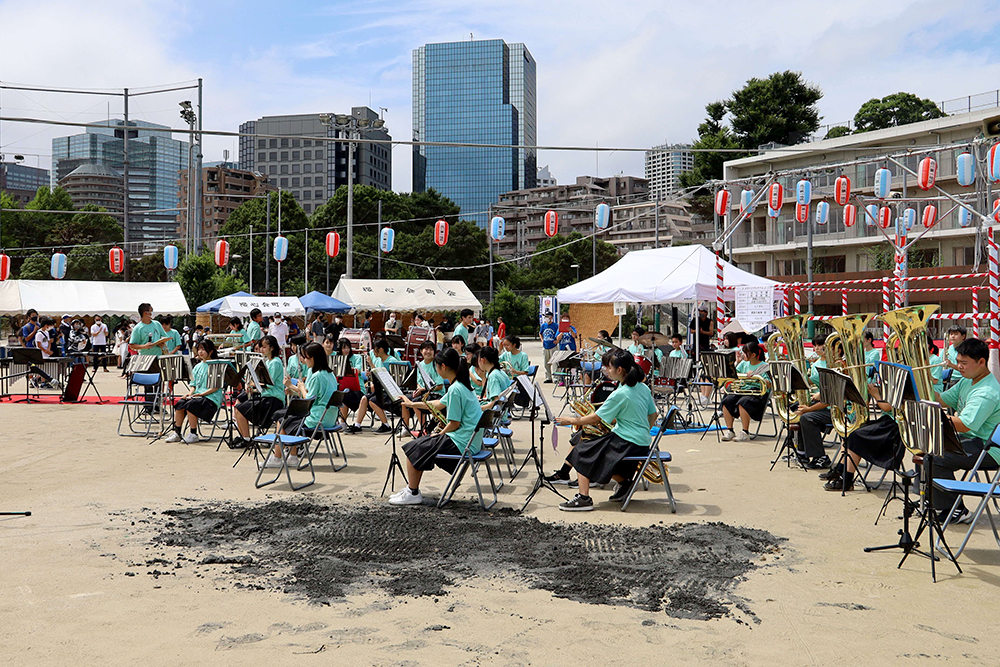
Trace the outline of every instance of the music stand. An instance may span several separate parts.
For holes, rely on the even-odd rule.
[[[226,389],[234,389],[240,385],[242,378],[241,374],[229,359],[217,359],[201,362],[208,365],[208,389],[223,390],[222,407],[226,416],[226,426],[220,441],[220,448],[222,443],[232,446],[233,438],[233,422],[230,412],[230,401],[226,401]],[[218,423],[214,421],[213,430]]]
[[[674,389],[670,403],[676,407],[678,395],[682,387],[687,399],[687,409],[684,415],[679,416],[683,428],[690,428],[701,422],[694,422],[694,416],[697,411],[699,420],[701,420],[701,411],[695,403],[688,383],[693,365],[693,360],[689,358],[673,357],[667,357],[663,360],[662,373],[665,378],[675,382]]]
[[[803,390],[808,391],[809,387],[808,383],[797,366],[791,361],[769,361],[770,375],[772,379],[774,393],[784,393],[786,413],[790,415],[793,392]],[[786,433],[785,438],[769,470],[773,470],[776,464],[783,456],[787,456],[786,463],[789,468],[793,457],[803,470],[807,469],[797,455],[794,439],[794,435],[790,423],[784,423],[783,427]]]
[[[536,480],[521,509],[522,513],[540,489],[546,488],[565,500],[567,500],[551,483],[545,479],[544,464],[544,425],[554,423],[554,416],[543,394],[534,381],[529,376],[524,375],[516,377],[516,383],[519,391],[528,395],[530,399],[530,418],[532,429],[532,437],[529,451],[522,463],[511,477],[511,481],[516,477],[530,460],[534,460],[536,471]],[[540,409],[544,409],[544,416],[539,422],[539,437],[537,447],[534,439],[535,429],[535,421]]]
[[[705,373],[712,382],[713,391],[712,395],[713,403],[713,414],[700,439],[704,439],[714,423],[718,427],[716,431],[717,441],[721,442],[721,423],[720,419],[721,411],[721,404],[719,380],[730,378],[734,379],[738,378],[735,361],[736,356],[735,352],[712,352],[706,351],[701,353],[701,359],[704,365]]]
[[[39,402],[37,398],[32,398],[30,392],[30,376],[33,374],[39,374],[47,376],[39,367],[43,362],[42,350],[35,348],[11,348],[10,352],[13,364],[24,365],[29,368],[25,376],[26,385],[25,398],[14,401],[30,403]]]
[[[256,355],[248,359],[242,369],[242,373],[244,388],[252,384],[256,392],[247,391],[248,400],[256,405],[261,399],[265,388],[275,385],[277,381],[272,379],[262,356]],[[249,449],[254,449],[254,458],[257,459],[258,447],[244,447],[242,452],[233,466],[235,468]],[[233,447],[234,436],[228,444],[229,448],[234,449],[239,447]],[[220,451],[224,438],[219,441],[216,451]],[[231,432],[231,428],[227,425],[227,432]]]
[[[844,476],[846,480],[847,470],[848,449],[846,442],[848,436],[847,419],[847,402],[857,405],[868,403],[854,383],[851,377],[834,369],[818,367],[820,402],[830,406],[831,412],[835,408],[840,411],[845,426],[843,433],[838,433],[841,437],[841,463],[843,466]],[[846,484],[842,484],[842,496],[846,495]]]
[[[919,394],[911,367],[901,364],[886,362],[879,362],[877,376],[883,378],[881,389],[883,402],[889,404],[896,410],[902,410],[906,401],[914,401],[919,400]],[[904,519],[908,519],[907,512],[912,514],[913,510],[912,504],[909,498],[909,477],[904,475],[908,483],[903,485],[898,482],[895,473],[890,487],[876,520],[875,525],[885,513],[890,502],[895,499],[903,500],[904,506]],[[898,494],[903,493],[902,497]]]
[[[178,381],[190,381],[190,357],[178,354],[172,355],[160,355],[156,357],[161,379],[161,386],[166,389],[162,392],[161,402],[164,407],[161,416],[161,432],[152,440],[155,442],[168,433],[174,421],[174,409],[175,397],[173,384]],[[169,406],[170,414],[168,419],[166,414],[167,410],[166,406]],[[165,429],[162,425],[165,420],[168,425]]]
[[[395,473],[398,468],[404,482],[408,484],[408,480],[397,451],[396,432],[397,428],[396,419],[396,410],[405,397],[402,391],[389,372],[384,366],[371,369],[370,375],[375,380],[383,395],[389,399],[388,404],[381,407],[389,415],[391,423],[391,433],[385,444],[391,443],[392,451],[385,481],[381,495],[384,496],[386,489],[395,490]]]
[[[105,402],[94,382],[96,375],[96,365],[92,368],[87,364],[86,369],[87,384],[82,389],[76,402],[82,402],[87,393],[88,389],[92,387],[97,395],[99,405]],[[99,353],[87,352],[85,358],[92,360],[96,364],[103,361],[106,365],[108,359],[117,356],[104,353]]]

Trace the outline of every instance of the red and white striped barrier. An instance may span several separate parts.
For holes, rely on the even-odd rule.
[[[842,304],[842,315],[847,317],[848,313],[848,298],[846,290],[842,290],[841,294],[842,298],[841,300]]]
[[[996,318],[1000,310],[998,306],[998,253],[998,247],[994,235],[994,227],[990,225],[987,229],[987,238],[989,257],[989,269],[988,273],[990,286],[990,309],[992,317],[990,319],[990,348],[995,349],[1000,347],[1000,323]]]

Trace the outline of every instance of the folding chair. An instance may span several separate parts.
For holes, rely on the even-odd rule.
[[[315,471],[310,457],[305,456],[311,476],[310,482],[297,486],[292,482],[288,460],[290,447],[304,447],[310,442],[310,437],[294,434],[280,434],[281,423],[276,426],[274,433],[254,438],[252,442],[258,452],[261,445],[267,445],[269,454],[276,447],[280,450],[282,462],[273,479],[261,482],[265,469],[262,461],[255,483],[257,489],[277,482],[284,470],[291,490],[299,490],[315,483]],[[292,399],[288,406],[286,416],[306,417],[311,410],[313,399]],[[269,457],[265,456],[263,462]]]
[[[495,408],[489,412],[494,412],[494,418],[484,432],[483,443],[483,449],[488,449],[493,451],[493,458],[497,472],[496,484],[493,490],[497,491],[503,487],[502,475],[500,467],[500,462],[495,450],[499,445],[504,453],[504,457],[507,462],[509,474],[511,473],[511,465],[509,457],[507,455],[506,448],[503,444],[503,439],[499,433],[502,410]]]
[[[117,431],[119,436],[134,437],[148,437],[152,434],[154,425],[162,425],[162,419],[154,415],[154,408],[161,403],[162,394],[161,377],[159,373],[133,373],[129,379],[124,400],[118,402],[122,406],[122,410]],[[128,432],[123,432],[123,424],[127,423]],[[135,426],[145,426],[144,430]]]
[[[333,410],[338,416],[346,391],[334,391],[330,398],[323,414],[313,431],[311,440],[305,445],[310,466],[321,444],[325,445],[333,471],[340,471],[348,465],[346,451],[340,434],[346,426],[340,422],[330,426],[324,426],[325,417],[328,411]],[[343,459],[343,464],[338,466],[334,460],[335,454]],[[300,457],[299,470],[303,467],[302,460],[306,457]]]
[[[513,480],[515,474],[516,454],[512,439],[513,431],[504,424],[505,416],[513,406],[513,393],[505,401],[494,406],[494,410],[499,414],[493,425],[487,432],[484,438],[484,444],[488,438],[495,438],[502,450],[507,467],[509,479]]]
[[[942,526],[943,531],[950,523],[955,509],[964,496],[980,498],[966,534],[961,544],[954,554],[956,560],[964,550],[984,510],[987,514],[998,547],[1000,547],[1000,536],[988,502],[992,500],[996,509],[1000,512],[997,502],[1000,497],[1000,470],[994,472],[989,482],[979,482],[980,467],[990,448],[1000,446],[1000,426],[993,433],[987,445],[980,454],[975,464],[961,480],[934,478],[933,483],[935,488],[959,495],[948,514]]]
[[[470,454],[470,445],[480,432],[485,431],[493,422],[496,417],[493,410],[484,411],[469,442],[463,449],[462,453],[458,455],[450,454],[439,454],[437,458],[457,461],[457,464],[437,504],[439,508],[449,503],[467,471],[471,471],[476,487],[479,498],[480,507],[484,510],[488,510],[494,506],[498,500],[497,490],[488,461],[493,455],[493,451],[485,448],[474,454]],[[487,505],[484,499],[480,481],[478,475],[478,469],[484,462],[489,479],[491,489],[493,493],[493,500]]]
[[[625,457],[622,461],[629,461],[642,462],[634,481],[627,495],[622,504],[621,511],[626,510],[638,486],[638,481],[642,481],[644,490],[648,489],[648,482],[643,476],[646,470],[650,465],[655,463],[659,471],[672,513],[676,513],[676,504],[669,481],[665,464],[670,462],[672,458],[670,452],[661,452],[659,448],[659,442],[666,430],[671,427],[678,410],[675,406],[671,406],[666,417],[660,420],[660,425],[646,456],[633,456]]]

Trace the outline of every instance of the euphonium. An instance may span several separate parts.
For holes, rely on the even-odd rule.
[[[939,309],[939,305],[920,305],[891,311],[882,315],[881,319],[893,332],[886,341],[887,357],[890,362],[902,364],[911,368],[921,400],[935,400],[934,381],[930,372],[929,349],[926,327],[931,316]],[[915,449],[909,441],[903,409],[896,409],[894,413],[904,445],[911,450]]]
[[[827,322],[836,331],[827,337],[825,342],[827,366],[831,369],[840,370],[849,376],[863,398],[864,402],[847,401],[844,412],[835,406],[831,406],[831,420],[838,433],[850,435],[855,430],[866,423],[869,419],[868,400],[868,385],[863,344],[863,335],[865,327],[876,316],[873,314],[859,314],[833,318]],[[844,364],[842,368],[837,368],[837,363],[842,356]]]
[[[724,393],[729,394],[749,396],[765,396],[771,389],[771,384],[767,378],[759,376],[749,376],[736,379],[732,378],[725,378],[721,384],[720,388]]]
[[[773,359],[778,360],[783,357],[792,362],[804,378],[808,378],[808,372],[803,343],[803,329],[805,318],[802,314],[773,319],[771,322],[779,331],[768,338],[767,346]],[[776,412],[785,424],[798,423],[800,416],[797,412],[788,412],[788,398],[785,393],[774,391],[772,395],[772,404]],[[810,402],[810,396],[808,390],[796,390],[794,399],[799,405],[808,406]],[[780,355],[778,351],[782,341],[787,351],[787,355]]]
[[[569,406],[575,413],[581,417],[585,417],[596,412],[594,405],[586,398],[582,399],[571,399]],[[583,426],[582,429],[585,434],[592,437],[599,437],[611,433],[611,429],[605,422],[601,421],[596,424]]]

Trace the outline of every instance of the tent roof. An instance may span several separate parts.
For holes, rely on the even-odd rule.
[[[202,313],[217,313],[223,304],[226,297],[221,297],[212,301],[202,305],[197,308],[197,312]],[[227,296],[232,297],[252,297],[255,296],[243,291],[238,292]]]
[[[224,298],[223,302],[218,311],[220,315],[227,317],[248,317],[252,310],[259,308],[266,317],[275,313],[279,313],[284,317],[305,315],[305,310],[297,297],[276,297],[244,296],[232,295]]]
[[[481,312],[482,306],[463,281],[457,280],[387,280],[341,279],[333,293],[334,297],[358,309],[375,311],[394,310],[404,311],[417,310],[428,310],[447,311],[467,308]]]
[[[339,300],[318,291],[312,291],[299,299],[306,312],[341,313],[345,313],[351,310],[351,306]]]
[[[703,245],[690,245],[629,252],[611,267],[595,276],[558,291],[557,297],[561,303],[608,303],[620,301],[647,304],[714,301],[716,297],[716,255]],[[776,282],[744,271],[723,260],[724,276],[724,298],[731,300],[734,296],[733,288],[740,286],[776,286]]]
[[[110,315],[129,316],[137,314],[138,304],[145,302],[151,303],[156,313],[183,316],[191,312],[179,284],[175,282],[129,282],[50,280],[9,280],[0,282],[0,314],[7,315],[20,314],[31,308],[43,314],[59,317],[64,313],[73,316],[96,315]]]

